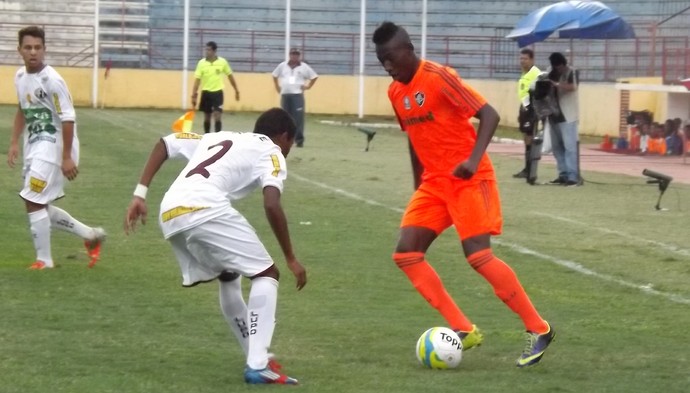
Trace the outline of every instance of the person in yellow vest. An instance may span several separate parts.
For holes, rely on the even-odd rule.
[[[195,80],[191,99],[193,107],[196,107],[199,87],[201,86],[201,99],[199,103],[199,110],[204,112],[204,132],[209,134],[211,118],[213,117],[214,123],[214,129],[216,133],[222,129],[222,115],[224,98],[223,91],[224,85],[223,76],[227,75],[230,83],[235,91],[235,100],[240,101],[240,94],[230,66],[226,59],[217,55],[217,43],[210,41],[206,44],[205,53],[206,56],[199,61],[196,67],[195,74]]]
[[[518,84],[518,97],[520,104],[518,120],[520,132],[522,132],[525,145],[525,167],[519,172],[512,176],[516,178],[528,178],[530,170],[530,152],[532,140],[538,119],[537,118],[530,100],[530,86],[534,83],[541,72],[534,64],[534,53],[532,49],[525,48],[520,51],[520,57],[519,59],[522,72]]]

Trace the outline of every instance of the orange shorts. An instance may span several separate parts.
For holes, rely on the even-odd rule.
[[[502,216],[498,188],[495,180],[486,180],[466,181],[458,179],[444,178],[438,178],[422,182],[421,186],[413,194],[402,218],[401,227],[416,226],[428,228],[439,234],[451,225],[455,226],[461,240],[484,234],[499,235],[502,229]]]

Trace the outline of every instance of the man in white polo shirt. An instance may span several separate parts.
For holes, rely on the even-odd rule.
[[[295,142],[297,147],[303,147],[305,138],[304,133],[304,120],[305,106],[304,91],[310,89],[315,83],[318,77],[317,73],[306,63],[301,60],[301,53],[298,49],[294,48],[290,50],[288,61],[281,62],[272,73],[276,90],[281,96],[281,107],[293,117],[297,127]]]

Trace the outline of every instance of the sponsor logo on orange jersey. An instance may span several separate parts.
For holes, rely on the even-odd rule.
[[[407,126],[419,124],[428,122],[435,121],[435,117],[431,111],[430,111],[426,114],[427,115],[406,117],[402,119],[403,124]]]

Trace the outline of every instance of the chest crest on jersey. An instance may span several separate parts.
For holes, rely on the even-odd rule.
[[[46,98],[47,94],[43,89],[39,88],[37,88],[34,92],[34,96],[35,96],[40,99]]]
[[[415,97],[414,95],[415,101],[419,107],[422,107],[425,101],[425,95],[423,92],[419,91],[420,92],[415,93]]]

